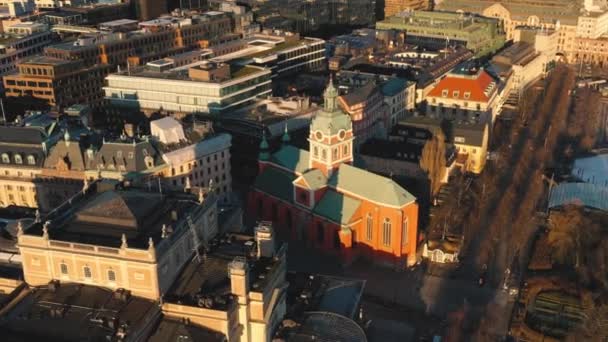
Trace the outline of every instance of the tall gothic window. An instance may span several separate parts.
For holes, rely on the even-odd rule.
[[[391,224],[390,219],[386,218],[383,224],[383,232],[382,241],[384,246],[390,246],[391,242]]]
[[[62,262],[60,265],[60,271],[62,275],[68,275],[68,267],[66,263]]]
[[[406,246],[408,242],[408,227],[408,219],[407,216],[403,222],[402,231],[402,246]]]
[[[366,227],[366,239],[369,241],[371,241],[373,237],[373,219],[371,214],[368,214],[367,218]]]

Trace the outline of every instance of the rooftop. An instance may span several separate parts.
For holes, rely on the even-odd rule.
[[[141,298],[128,295],[122,298],[117,296],[111,291],[105,288],[78,284],[61,283],[56,285],[39,287],[31,289],[27,297],[21,300],[14,309],[8,312],[0,322],[0,328],[3,332],[3,336],[15,341],[30,341],[43,339],[47,341],[81,341],[85,338],[91,341],[117,341],[117,333],[124,332],[128,337],[130,332],[141,331],[146,326],[146,321],[158,314],[159,308],[155,302]]]
[[[205,62],[197,62],[188,67],[181,67],[164,71],[160,71],[152,70],[143,66],[122,71],[114,74],[114,75],[131,77],[140,77],[152,79],[160,79],[180,81],[185,81],[199,83],[210,83],[219,84],[229,82],[241,78],[243,78],[257,74],[261,75],[270,73],[270,70],[261,67],[251,66],[244,66],[230,65],[230,75],[229,79],[222,79],[215,81],[204,81],[191,78],[189,74],[189,68],[195,68],[200,69],[200,64]]]
[[[252,292],[262,292],[276,267],[282,263],[281,257],[274,258],[261,256],[258,259],[258,248],[254,237],[248,235],[234,234],[227,234],[211,240],[206,251],[200,256],[200,262],[195,255],[193,259],[186,267],[175,282],[173,287],[165,294],[164,301],[225,311],[232,305],[233,301],[229,271],[232,262],[241,262],[249,271],[249,286]],[[286,245],[274,251],[279,255],[283,254]]]
[[[147,249],[149,239],[153,240],[157,245],[160,241],[163,224],[176,226],[185,219],[186,215],[200,205],[196,196],[188,193],[181,192],[171,193],[164,190],[162,195],[155,189],[150,191],[129,186],[125,183],[104,180],[91,183],[86,193],[80,193],[68,203],[64,204],[50,213],[43,221],[51,221],[49,232],[50,239],[53,240],[117,248],[121,246],[121,235],[126,235],[129,248]],[[42,222],[33,224],[24,234],[42,236]],[[175,216],[179,221],[175,222]]]
[[[300,273],[288,273],[287,278],[290,285],[288,289],[287,298],[288,311],[283,325],[276,333],[276,337],[282,337],[289,341],[309,341],[313,339],[319,341],[338,341],[352,342],[367,341],[364,331],[354,320],[357,315],[365,284],[364,280]],[[292,323],[285,324],[286,320]]]

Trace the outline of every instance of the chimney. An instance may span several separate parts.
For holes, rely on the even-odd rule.
[[[228,268],[230,278],[231,286],[231,294],[238,296],[240,304],[242,300],[246,303],[247,299],[247,295],[249,291],[249,275],[247,261],[244,257],[237,257],[229,263]]]
[[[127,137],[132,138],[134,137],[134,128],[133,124],[127,123],[125,123],[124,126],[124,133]]]
[[[271,222],[265,221],[261,221],[255,229],[255,239],[257,244],[258,252],[258,258],[265,257],[270,258],[274,256],[275,252],[275,243],[274,234]]]

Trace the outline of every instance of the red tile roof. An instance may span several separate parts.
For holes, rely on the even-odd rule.
[[[448,94],[445,98],[464,100],[468,100],[478,102],[487,102],[489,99],[485,92],[491,84],[496,81],[485,71],[483,70],[479,72],[476,78],[469,78],[458,75],[448,75],[439,82],[431,91],[428,95],[428,97],[445,97],[442,95],[444,90],[448,90]],[[470,92],[469,98],[465,98],[465,93]],[[454,97],[454,91],[458,91],[458,96]],[[494,89],[496,86],[494,83]]]

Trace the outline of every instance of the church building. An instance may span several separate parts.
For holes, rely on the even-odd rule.
[[[306,151],[290,145],[288,133],[284,135],[281,148],[274,153],[270,154],[268,143],[264,137],[260,146],[259,172],[248,198],[248,215],[257,220],[270,220],[283,237],[336,255],[348,263],[356,256],[365,257],[377,262],[401,268],[412,265],[416,262],[418,207],[415,197],[392,180],[353,166],[353,126],[350,116],[341,110],[337,104],[338,92],[331,80],[324,93],[324,107],[311,122],[309,139],[310,149]]]

